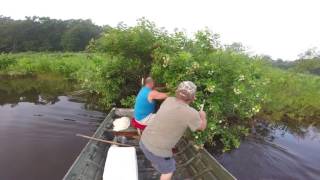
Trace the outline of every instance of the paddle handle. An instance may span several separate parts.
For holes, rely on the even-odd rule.
[[[105,140],[101,139],[88,136],[81,134],[76,134],[76,136],[82,137],[88,139],[97,141],[101,142],[115,145],[124,146],[131,147],[130,145],[116,142],[112,141]]]
[[[200,107],[200,111],[203,111],[204,105],[205,104],[201,104]]]
[[[200,106],[200,111],[203,111],[205,102],[205,100],[203,100],[203,102]]]

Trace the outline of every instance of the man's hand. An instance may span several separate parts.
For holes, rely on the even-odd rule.
[[[203,131],[203,129],[204,131],[207,125],[206,113],[203,111],[199,111],[200,118],[201,120],[201,124],[199,130]]]
[[[166,99],[168,96],[166,93],[162,93],[155,90],[154,90],[152,91],[151,91],[150,95],[149,93],[148,99],[150,102],[155,99],[158,100]]]
[[[206,119],[206,113],[203,111],[199,111],[200,118],[202,119]]]

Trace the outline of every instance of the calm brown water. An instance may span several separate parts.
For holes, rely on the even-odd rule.
[[[86,140],[80,138],[75,136],[76,133],[91,134],[96,130],[97,124],[103,120],[104,114],[100,112],[89,110],[85,108],[85,103],[77,101],[66,96],[64,96],[65,92],[72,91],[73,87],[69,83],[58,78],[44,77],[39,78],[28,78],[11,80],[5,79],[1,79],[0,86],[0,180],[57,180],[62,178],[86,143]]]
[[[88,104],[65,96],[66,92],[71,92],[76,89],[71,83],[55,77],[41,77],[36,78],[10,79],[0,79],[0,180],[58,180],[62,178],[84,146],[87,141],[75,136],[76,133],[93,134],[98,123],[102,121],[105,115],[101,112],[87,109]],[[216,156],[218,160],[233,174],[240,180],[276,180],[289,179],[320,180],[320,122],[316,121],[310,122],[289,122],[270,123],[260,122],[256,124],[256,132],[244,140],[239,148],[228,153]]]
[[[258,123],[256,129],[256,134],[251,135],[243,141],[239,148],[228,153],[217,156],[218,161],[240,180],[320,180],[320,128],[316,126],[319,122],[300,124],[294,121],[294,124],[282,123],[270,123]]]

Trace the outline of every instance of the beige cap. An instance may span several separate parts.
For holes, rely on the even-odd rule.
[[[185,100],[192,100],[194,99],[197,87],[196,86],[193,82],[189,81],[184,81],[180,83],[176,91],[176,93],[177,97],[182,99]]]

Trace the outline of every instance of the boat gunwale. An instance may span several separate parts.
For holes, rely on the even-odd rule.
[[[93,140],[89,140],[81,151],[78,155],[76,159],[74,161],[71,166],[66,173],[63,178],[63,180],[67,180],[68,176],[71,175],[72,170],[73,170],[78,163],[81,157],[87,150],[92,143],[97,142]],[[111,110],[103,121],[93,135],[93,137],[97,138],[102,135],[104,131],[102,131],[103,129],[110,120],[112,120],[112,115],[113,117],[116,108],[112,108]]]
[[[230,177],[236,180],[237,178],[226,169],[222,164],[218,162],[216,158],[209,153],[205,148],[203,148],[199,151],[202,151],[205,155],[209,156],[210,159],[214,161],[214,163],[218,165],[219,167],[220,168],[230,176],[232,176]]]
[[[185,137],[183,137],[184,141],[188,142],[194,145],[191,146],[192,151],[200,153],[203,159],[204,158],[208,162],[212,161],[213,164],[223,172],[222,180],[223,179],[230,179],[234,180],[238,179],[236,178],[221,164],[217,161],[215,157],[210,154],[205,148],[196,148],[194,141],[191,140]],[[102,136],[104,131],[104,128],[109,124],[107,123],[111,123],[115,116],[130,116],[131,118],[133,110],[128,108],[112,108],[106,117],[100,125],[93,135],[93,137],[98,138]],[[72,165],[67,172],[63,178],[63,180],[69,180],[72,175],[73,170],[74,170],[81,160],[81,158],[85,155],[87,151],[90,147],[95,141],[93,140],[89,140],[77,157],[74,161]]]

